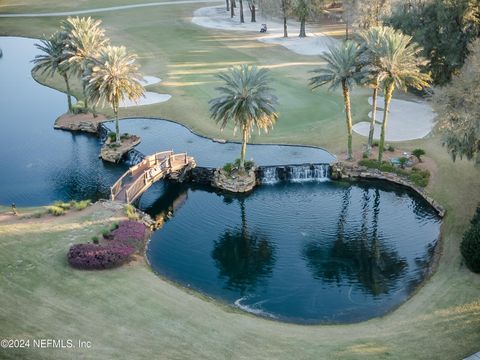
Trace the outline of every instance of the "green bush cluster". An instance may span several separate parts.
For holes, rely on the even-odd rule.
[[[114,132],[109,132],[107,135],[108,138],[111,143],[112,143],[116,141],[116,133]]]
[[[132,205],[129,204],[125,206],[125,213],[128,219],[131,220],[139,220],[140,217],[136,211],[136,208]]]
[[[363,159],[358,162],[359,165],[374,169],[377,169],[383,172],[388,172],[407,177],[411,182],[420,187],[427,187],[430,177],[430,172],[427,170],[421,170],[413,167],[411,172],[396,167],[390,163],[386,161],[378,162],[377,160],[369,159]],[[406,163],[407,158],[401,158],[400,161]]]
[[[223,166],[223,170],[228,173],[231,173],[232,172],[234,168],[234,164],[232,163],[227,163]]]
[[[427,170],[421,170],[416,168],[412,168],[412,172],[409,175],[409,180],[419,187],[425,187],[428,185],[430,177],[430,172]]]
[[[65,214],[65,209],[59,206],[53,205],[49,206],[47,208],[48,213],[49,213],[55,216],[60,216]]]
[[[475,214],[471,221],[471,225],[469,229],[464,233],[463,239],[461,243],[460,249],[463,257],[464,257],[467,266],[472,272],[480,273],[480,206],[478,206]]]
[[[64,214],[68,210],[74,209],[78,211],[82,210],[89,206],[92,202],[89,200],[73,201],[68,202],[57,201],[52,205],[47,207],[47,212],[55,216],[59,216]],[[40,214],[35,214],[35,217],[39,217],[42,215]]]
[[[75,114],[84,114],[89,110],[85,108],[85,105],[83,101],[76,101],[78,102],[73,105],[72,106],[72,113]]]

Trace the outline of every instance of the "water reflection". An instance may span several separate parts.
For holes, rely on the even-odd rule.
[[[374,296],[388,294],[391,289],[395,288],[397,283],[400,279],[408,266],[406,259],[399,256],[398,252],[385,246],[380,239],[378,232],[378,220],[380,209],[380,191],[376,188],[372,205],[368,189],[363,189],[361,209],[361,221],[360,228],[353,231],[346,231],[348,224],[348,212],[351,201],[351,187],[343,193],[341,210],[338,218],[336,238],[328,248],[323,243],[313,242],[306,243],[303,252],[313,276],[317,279],[330,283],[340,284],[345,281]],[[372,213],[371,229],[369,229],[369,217]]]
[[[269,277],[273,269],[275,258],[274,256],[275,250],[273,246],[266,236],[256,230],[252,231],[248,229],[245,203],[245,199],[241,197],[238,201],[240,206],[241,222],[240,226],[232,229],[226,229],[217,240],[214,241],[212,256],[218,269],[220,277],[226,279],[225,288],[233,290],[238,290],[242,296],[255,290],[257,283]]]

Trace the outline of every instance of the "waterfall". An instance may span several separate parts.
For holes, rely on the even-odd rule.
[[[135,149],[133,149],[124,155],[125,163],[130,166],[133,166],[137,164],[142,161],[145,157],[145,155],[139,151]]]
[[[315,181],[319,182],[328,180],[329,176],[330,164],[306,164],[302,165],[273,166],[265,167],[259,167],[258,175],[262,184],[274,184],[281,181],[304,182]]]
[[[262,184],[274,184],[278,182],[279,180],[277,173],[277,168],[275,167],[264,167],[263,169],[262,167],[261,180]]]

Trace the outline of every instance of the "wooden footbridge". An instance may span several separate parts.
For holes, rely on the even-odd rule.
[[[121,201],[130,204],[134,202],[150,187],[156,182],[168,176],[177,178],[196,165],[194,159],[185,153],[174,154],[173,151],[164,151],[145,157],[142,161],[125,172],[115,184],[111,188],[111,200]]]

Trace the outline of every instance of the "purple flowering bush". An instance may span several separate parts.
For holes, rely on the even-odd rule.
[[[146,233],[146,226],[142,223],[129,220],[120,223],[116,229],[108,233],[103,234],[104,241],[100,244],[96,243],[92,244],[76,244],[70,247],[68,254],[68,261],[71,266],[83,269],[105,269],[119,266],[129,261],[134,253],[143,249]]]
[[[121,244],[134,247],[136,250],[140,250],[143,248],[146,232],[146,226],[142,223],[134,221],[128,220],[120,223],[117,229],[111,232],[111,241],[120,243]]]
[[[96,244],[76,244],[71,247],[68,254],[68,261],[71,266],[83,269],[106,269],[121,265],[129,260],[131,256],[135,251],[134,247],[114,242],[105,246]]]

